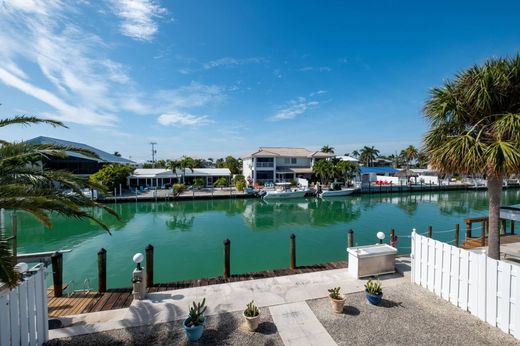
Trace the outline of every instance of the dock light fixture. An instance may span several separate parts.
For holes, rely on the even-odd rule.
[[[144,255],[141,253],[136,253],[133,257],[133,262],[137,264],[136,265],[137,270],[142,270],[141,263],[144,259]]]
[[[383,231],[382,233],[381,231],[377,233],[377,238],[379,239],[379,243],[382,244],[384,239],[385,239],[385,235]]]
[[[27,272],[28,268],[28,264],[24,262],[20,262],[14,266],[14,271],[18,273],[21,280],[23,279],[25,273]]]

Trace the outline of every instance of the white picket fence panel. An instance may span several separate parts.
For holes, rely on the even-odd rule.
[[[23,345],[41,345],[48,340],[48,304],[46,290],[44,269],[42,265],[36,273],[26,279],[19,285],[15,288],[6,292],[0,293],[0,346]]]
[[[413,282],[429,290],[437,295],[507,333],[520,339],[520,266],[488,258],[485,252],[476,250],[470,251],[453,246],[412,232],[412,243],[411,252],[412,264],[411,277]]]

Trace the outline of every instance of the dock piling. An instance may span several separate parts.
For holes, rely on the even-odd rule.
[[[459,247],[459,224],[456,224],[455,229],[455,238],[454,245],[457,247]]]
[[[53,276],[53,283],[54,297],[63,297],[63,257],[62,253],[56,252],[51,257],[52,268]]]
[[[432,228],[431,224],[428,228],[428,237],[431,238],[432,238]]]
[[[468,239],[472,237],[472,223],[470,221],[466,221],[466,239]]]
[[[103,248],[101,248],[97,255],[98,255],[98,292],[102,293],[106,291],[107,287],[106,282],[107,275],[106,268],[106,255],[107,251]]]
[[[154,247],[150,244],[149,243],[145,249],[146,259],[146,267],[145,265],[146,273],[146,287],[153,287],[154,283]]]
[[[296,268],[296,252],[295,235],[293,232],[290,237],[290,269],[293,270]]]
[[[229,278],[230,276],[230,240],[228,239],[227,238],[224,242],[224,278]]]
[[[354,238],[353,233],[354,233],[352,229],[351,228],[348,232],[347,239],[347,244],[348,248],[350,248],[354,246],[353,243],[354,245],[353,236]]]
[[[510,228],[511,232],[511,235],[514,235],[515,231],[515,221],[513,220],[511,220],[511,230]]]

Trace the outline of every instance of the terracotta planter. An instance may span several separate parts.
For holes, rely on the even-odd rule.
[[[330,299],[331,304],[332,308],[335,313],[342,313],[346,299],[345,297],[342,299],[334,299],[329,297]]]
[[[253,332],[257,329],[260,321],[260,314],[254,317],[248,317],[244,315],[245,321],[246,319],[246,324],[248,329]]]

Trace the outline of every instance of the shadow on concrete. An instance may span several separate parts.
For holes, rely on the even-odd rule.
[[[342,313],[346,315],[355,316],[359,315],[360,314],[360,310],[353,306],[344,306],[343,312]]]

